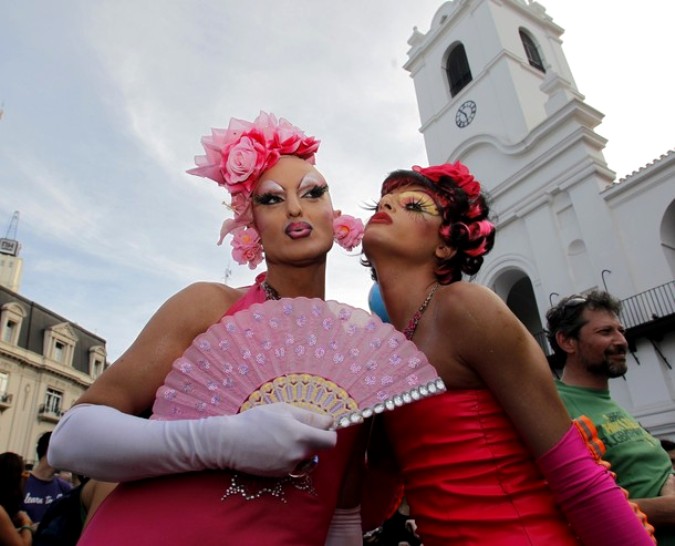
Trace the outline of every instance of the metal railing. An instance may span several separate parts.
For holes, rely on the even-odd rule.
[[[626,330],[666,316],[675,314],[675,281],[670,282],[643,292],[622,300],[621,320]]]
[[[38,409],[38,415],[48,415],[57,417],[61,417],[65,412],[58,408],[52,408],[45,404],[41,404]]]

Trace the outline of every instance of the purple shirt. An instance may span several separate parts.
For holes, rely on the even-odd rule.
[[[24,488],[24,499],[23,508],[28,514],[32,521],[36,523],[40,521],[48,507],[52,502],[59,498],[72,489],[72,485],[60,478],[55,477],[47,481],[38,478],[31,473]]]

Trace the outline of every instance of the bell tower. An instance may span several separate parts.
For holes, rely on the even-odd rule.
[[[614,179],[614,173],[608,170],[602,152],[606,141],[592,131],[602,120],[602,114],[587,105],[578,90],[562,49],[561,35],[563,31],[537,2],[522,0],[455,0],[443,3],[435,15],[428,32],[424,34],[415,28],[408,42],[411,47],[404,68],[409,71],[414,81],[425,143],[430,164],[461,160],[467,164],[493,195],[527,178],[544,162],[549,163],[552,155],[569,154],[591,160],[599,176],[598,182],[602,187]],[[551,172],[546,178],[552,179],[570,166],[564,160],[558,173]],[[536,189],[529,187],[527,195]]]
[[[562,48],[563,29],[554,22],[542,5],[533,0],[453,0],[442,3],[425,35],[415,28],[407,44],[411,45],[404,68],[410,72],[415,86],[423,133],[430,165],[460,160],[467,165],[489,194],[492,220],[497,224],[497,243],[484,262],[476,280],[497,292],[544,346],[542,317],[553,302],[554,295],[584,291],[601,286],[601,270],[619,271],[622,251],[616,238],[603,236],[616,230],[601,193],[611,186],[616,174],[608,168],[602,152],[607,141],[594,131],[604,116],[585,102],[585,97],[578,91]],[[615,276],[613,285],[626,294],[631,291],[630,278]]]

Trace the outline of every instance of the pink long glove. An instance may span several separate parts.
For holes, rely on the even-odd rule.
[[[654,546],[653,529],[646,521],[646,517],[627,501],[627,495],[616,483],[612,475],[587,444],[581,427],[575,422],[556,445],[537,459],[537,463],[548,482],[557,502],[567,517],[575,532],[584,544],[590,546]],[[604,448],[599,438],[589,438],[592,447],[596,449],[599,445]],[[583,426],[595,433],[595,429],[590,422],[584,421]]]

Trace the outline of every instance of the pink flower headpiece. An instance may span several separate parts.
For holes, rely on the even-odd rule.
[[[457,187],[461,188],[467,196],[469,203],[468,218],[474,218],[480,214],[481,206],[477,201],[481,193],[481,185],[474,177],[466,166],[457,160],[455,163],[448,163],[424,168],[416,165],[412,167],[412,170],[424,176],[431,181],[435,183],[439,182],[442,176],[450,177],[455,183]]]
[[[205,155],[195,157],[196,168],[190,169],[187,173],[212,179],[231,194],[230,207],[234,213],[234,218],[226,219],[221,228],[219,246],[228,234],[233,233],[232,247],[234,260],[241,264],[247,263],[252,270],[263,260],[263,253],[258,232],[252,227],[253,221],[251,199],[254,186],[264,171],[274,166],[283,155],[294,155],[313,165],[320,141],[313,137],[305,135],[303,131],[286,120],[261,111],[259,115],[253,122],[232,118],[227,129],[212,129],[211,134],[202,137],[201,142],[205,151]],[[358,226],[348,223],[339,225],[341,235],[335,239],[340,243],[345,242],[349,250],[360,241]]]
[[[261,111],[259,116],[252,122],[232,118],[227,129],[212,129],[212,134],[203,137],[201,141],[207,155],[195,157],[196,168],[190,169],[188,173],[209,178],[226,188],[233,196],[241,194],[250,196],[254,185],[262,173],[276,164],[282,155],[293,155],[305,160],[311,164],[315,163],[314,156],[321,142],[313,137],[306,136],[303,131],[283,118],[279,120],[273,115]]]
[[[457,162],[438,165],[425,168],[416,165],[412,167],[412,170],[424,176],[437,184],[442,176],[449,176],[455,183],[459,187],[466,193],[470,201],[473,201],[479,197],[481,189],[480,183],[474,177],[466,166],[457,160]]]

